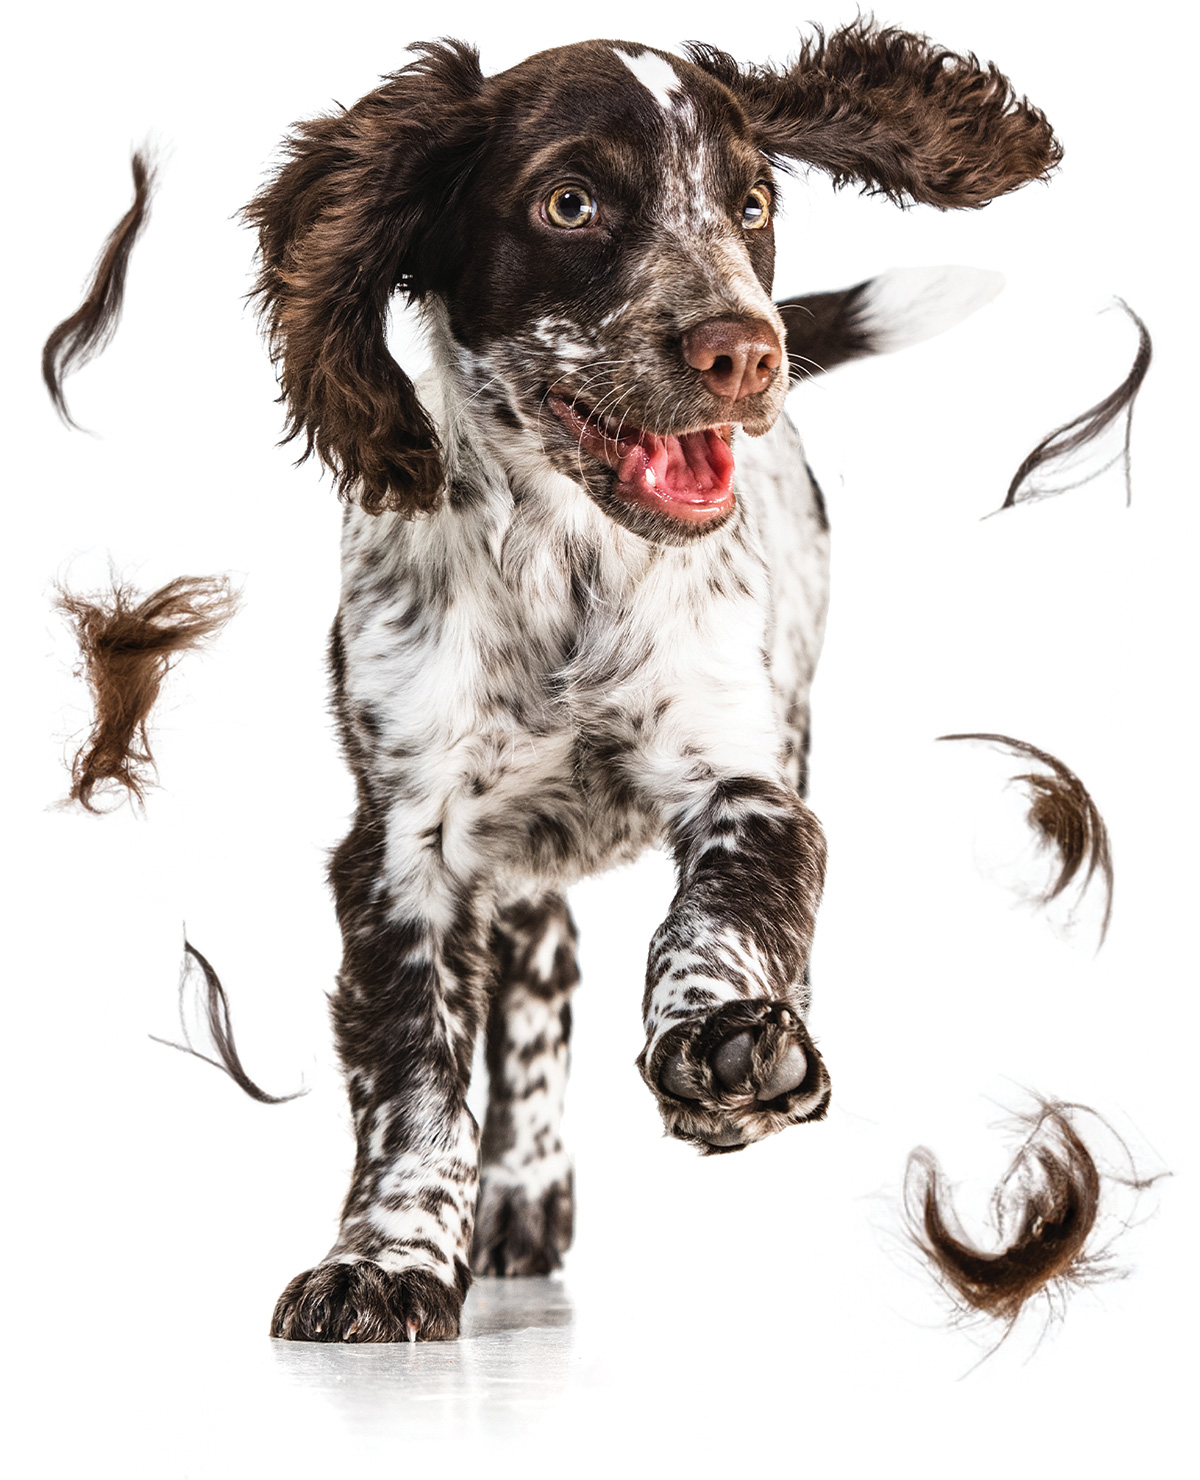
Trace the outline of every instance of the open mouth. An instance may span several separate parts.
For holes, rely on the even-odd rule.
[[[547,403],[582,450],[614,470],[617,476],[615,493],[622,498],[688,523],[703,524],[728,513],[734,505],[733,481],[734,459],[730,444],[732,424],[726,424],[664,436],[595,414],[586,404],[550,390]]]

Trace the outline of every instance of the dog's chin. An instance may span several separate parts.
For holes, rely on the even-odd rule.
[[[551,389],[546,400],[569,438],[570,472],[606,514],[623,527],[650,541],[677,545],[691,543],[726,525],[736,508],[731,423],[721,423],[663,435],[596,417],[589,407]],[[754,435],[766,431],[768,424],[746,428]]]

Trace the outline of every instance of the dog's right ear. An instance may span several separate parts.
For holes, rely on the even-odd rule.
[[[288,413],[287,438],[306,437],[305,457],[314,452],[335,475],[339,492],[373,514],[388,510],[408,515],[435,508],[444,477],[436,432],[407,377],[388,352],[385,335],[389,299],[397,288],[415,302],[436,286],[450,254],[445,251],[456,188],[468,171],[482,132],[471,104],[484,83],[476,51],[460,43],[446,42],[418,46],[420,57],[346,111],[298,125],[285,145],[286,160],[243,214],[259,231],[260,270],[255,289]]]

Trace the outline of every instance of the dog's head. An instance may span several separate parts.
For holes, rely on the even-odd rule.
[[[445,479],[435,429],[385,343],[387,306],[394,291],[437,305],[476,417],[485,418],[500,451],[539,458],[578,482],[615,520],[649,538],[679,542],[718,528],[734,507],[732,429],[761,435],[778,417],[788,385],[783,323],[771,300],[778,168],[807,164],[903,202],[974,208],[1052,169],[1060,154],[1046,121],[992,67],[939,50],[921,38],[860,23],[813,41],[787,69],[743,68],[715,49],[692,44],[683,58],[622,42],[588,42],[543,53],[489,80],[465,45],[439,42],[349,110],[298,127],[284,165],[247,211],[260,233],[262,267],[258,286],[289,412],[289,428],[336,473],[341,491],[372,511],[420,512],[437,506]]]

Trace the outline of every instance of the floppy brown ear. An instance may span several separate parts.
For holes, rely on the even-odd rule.
[[[778,160],[808,163],[829,172],[838,186],[855,181],[900,203],[921,202],[944,208],[979,207],[1029,181],[1046,176],[1060,161],[1062,152],[1043,113],[1018,96],[995,66],[941,49],[923,37],[860,20],[825,37],[820,29],[783,72],[757,66],[744,71],[726,54],[696,43],[687,49],[692,60],[735,92],[757,132],[764,152]]]
[[[397,288],[416,301],[434,288],[451,255],[445,249],[450,200],[469,165],[476,136],[470,102],[484,83],[475,51],[460,43],[446,42],[419,47],[420,57],[346,111],[298,125],[285,144],[286,160],[243,214],[259,231],[260,270],[255,289],[287,407],[287,441],[300,435],[336,477],[338,491],[374,514],[388,509],[409,515],[435,506],[443,484],[438,437],[408,378],[390,355],[385,340],[388,301]]]

